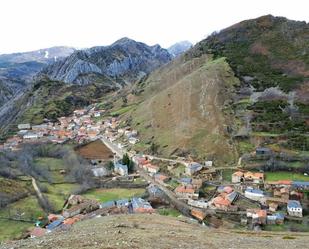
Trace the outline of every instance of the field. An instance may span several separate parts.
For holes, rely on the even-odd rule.
[[[112,189],[97,189],[91,190],[84,194],[84,196],[93,199],[95,199],[100,202],[106,202],[108,201],[121,199],[130,198],[138,196],[141,196],[145,191],[145,189],[127,189],[119,188],[116,188]]]
[[[77,184],[70,183],[54,184],[49,184],[43,183],[45,184],[40,184],[47,187],[48,192],[43,194],[48,198],[48,199],[51,204],[56,211],[60,211],[63,207],[63,205],[65,201],[69,196],[72,193],[80,186]]]
[[[36,219],[41,216],[44,216],[44,212],[39,205],[35,196],[30,196],[15,202],[0,210],[0,217],[4,217],[6,218],[11,217],[16,218],[20,217],[22,219],[29,220],[29,222],[25,222],[9,220],[0,219],[0,241],[20,237],[28,228],[33,227]]]
[[[83,157],[87,159],[96,159],[111,160],[113,157],[113,155],[112,151],[103,144],[100,140],[96,140],[96,141],[86,144],[76,149],[77,153]]]
[[[181,216],[181,214],[178,210],[170,208],[161,208],[163,209],[158,209],[157,212],[161,215],[175,217]]]
[[[309,176],[305,176],[299,173],[286,172],[278,171],[276,172],[266,172],[266,180],[269,181],[286,180],[303,181],[309,181]]]

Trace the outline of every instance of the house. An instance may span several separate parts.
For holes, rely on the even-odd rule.
[[[232,183],[240,183],[244,181],[244,173],[240,171],[237,171],[233,173],[232,176]]]
[[[264,173],[255,172],[251,172],[249,171],[244,173],[244,177],[245,181],[253,181],[253,183],[257,183],[257,184],[265,182],[264,181]]]
[[[170,177],[169,177],[165,175],[160,173],[156,173],[155,175],[154,173],[154,177],[155,181],[160,182],[158,183],[164,184],[169,181]]]
[[[263,147],[256,148],[256,152],[255,150],[257,156],[267,156],[271,155],[272,152],[271,149]]]
[[[18,129],[21,130],[27,130],[31,129],[31,125],[28,123],[24,124],[18,124]]]
[[[63,220],[65,219],[61,218],[59,219],[58,219],[50,223],[50,224],[46,226],[46,229],[50,231],[55,229],[55,228],[59,226],[63,223]]]
[[[292,187],[295,189],[305,190],[309,190],[309,181],[293,181],[292,183]],[[309,180],[309,177],[308,178]]]
[[[35,140],[39,138],[39,135],[36,133],[29,133],[31,132],[27,133],[23,136],[24,141],[25,140]]]
[[[279,189],[274,189],[273,196],[274,194],[274,197],[283,199],[285,200],[289,200],[289,198],[290,192],[289,187],[283,187]]]
[[[63,221],[63,224],[66,225],[72,225],[78,221],[79,221],[79,219],[75,217],[71,218],[68,218]]]
[[[290,216],[298,217],[302,217],[302,207],[299,201],[295,200],[289,200],[287,206],[287,211]]]
[[[150,173],[155,174],[159,172],[160,168],[157,166],[153,165],[150,163],[143,165],[144,170],[145,170]]]
[[[93,200],[84,199],[82,203],[75,205],[70,208],[63,211],[63,217],[65,218],[69,218],[79,214],[86,213],[88,213],[97,209],[99,209],[100,206],[98,202]]]
[[[74,115],[79,116],[81,116],[85,114],[86,112],[86,110],[84,109],[78,109],[80,110],[76,110],[72,113],[74,113]]]
[[[248,187],[245,191],[245,197],[246,197],[253,200],[258,201],[259,201],[265,196],[263,191],[258,189],[254,189],[250,187]]]
[[[238,193],[234,191],[230,193],[225,196],[225,198],[232,204],[235,200],[236,202],[237,196],[238,198]]]
[[[101,115],[100,111],[95,111],[97,112],[94,112],[93,116],[96,117],[100,117]]]
[[[35,227],[30,233],[30,238],[34,238],[43,236],[47,233],[47,229],[46,229],[39,227]]]
[[[191,211],[191,215],[201,221],[203,221],[205,219],[206,215],[206,213],[200,210],[196,209],[192,209]]]
[[[277,209],[279,205],[279,204],[275,202],[271,202],[270,204],[269,202],[269,211],[271,212],[275,212]]]
[[[31,129],[35,131],[40,131],[48,129],[48,124],[42,124],[40,125],[33,125]]]
[[[150,204],[150,203],[145,200],[141,198],[132,198],[131,203],[132,201],[133,211],[136,213],[153,213],[155,211]]]
[[[185,177],[187,178],[180,178],[178,181],[179,183],[185,186],[192,186],[192,178],[191,178]]]
[[[193,188],[198,189],[200,189],[203,185],[203,180],[201,179],[192,179],[192,184]]]
[[[213,165],[213,161],[205,161],[205,166],[208,167],[212,167]]]
[[[135,144],[139,142],[140,140],[139,139],[134,137],[130,137],[128,140],[129,143],[131,144]]]
[[[48,217],[48,221],[51,222],[55,221],[59,219],[63,219],[64,218],[60,215],[53,214],[49,214]]]
[[[218,209],[226,211],[228,211],[229,208],[231,204],[230,201],[221,196],[219,196],[215,197],[212,201],[212,204]]]
[[[268,215],[267,216],[267,224],[275,224],[280,225],[284,223],[284,214],[280,213],[274,213],[276,214]]]
[[[117,162],[115,162],[114,165],[114,169],[115,173],[116,173],[122,176],[127,176],[128,174],[128,166],[124,164]]]
[[[186,174],[191,176],[192,175],[201,170],[202,170],[203,166],[201,164],[194,162],[191,163],[186,167],[185,172]]]
[[[246,213],[248,218],[252,218],[252,223],[255,224],[266,224],[267,220],[267,212],[266,210],[258,209],[247,209]]]
[[[180,198],[191,199],[198,199],[198,193],[195,193],[195,189],[191,187],[183,186],[179,185],[181,186],[178,186],[175,190],[176,196]]]
[[[111,175],[111,171],[109,170],[105,167],[101,167],[99,168],[92,168],[91,170],[94,176],[96,177],[100,177],[107,176]]]
[[[217,192],[222,193],[227,193],[228,194],[233,192],[233,188],[229,186],[220,186],[217,188]]]
[[[198,200],[188,199],[188,205],[195,207],[202,208],[207,208],[209,207],[209,203],[207,201],[203,200]]]
[[[127,207],[129,203],[129,200],[127,199],[120,199],[122,200],[118,200],[117,199],[116,204],[118,208]]]
[[[107,202],[101,203],[100,205],[100,209],[107,209],[112,208],[117,206],[117,205],[116,201],[109,201]]]

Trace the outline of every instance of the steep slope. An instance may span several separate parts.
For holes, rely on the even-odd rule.
[[[191,48],[194,45],[191,42],[187,41],[180,41],[182,42],[178,42],[174,44],[167,49],[170,54],[174,57],[176,57],[182,54]]]
[[[134,95],[130,98],[132,102],[137,103],[137,107],[133,109],[130,113],[126,113],[125,117],[131,120],[131,125],[139,131],[142,139],[147,143],[138,145],[137,150],[149,150],[152,143],[158,148],[157,153],[167,156],[175,155],[182,156],[189,155],[196,159],[217,159],[219,163],[227,164],[236,160],[237,154],[229,135],[229,126],[233,121],[233,117],[224,111],[234,94],[234,86],[240,82],[235,77],[227,62],[222,58],[214,60],[211,55],[206,55],[193,59],[187,59],[183,56],[175,60],[166,66],[154,72],[144,81],[138,83],[132,91]]]
[[[102,77],[106,78],[107,77],[116,79],[120,86],[131,82],[147,74],[162,65],[168,62],[171,58],[168,52],[157,45],[151,47],[139,42],[126,38],[122,38],[109,46],[103,47],[95,47],[85,50],[77,51],[67,58],[57,62],[45,68],[42,72],[47,75],[52,79],[62,81],[68,83],[73,83],[82,85],[100,81]]]
[[[256,232],[213,229],[208,229],[197,224],[192,224],[187,218],[175,218],[153,214],[135,214],[133,215],[120,215],[95,218],[77,223],[64,231],[54,232],[39,238],[22,240],[5,244],[0,248],[4,249],[15,248],[60,248],[62,249],[73,248],[77,249],[82,248],[109,248],[141,248],[145,249],[156,248],[176,248],[215,249],[236,248],[245,249],[249,248],[256,249],[281,248],[283,249],[302,248],[306,248],[308,241],[308,235],[303,233],[292,233]]]
[[[276,148],[283,148],[298,152],[309,150],[309,113],[308,109],[309,99],[309,24],[305,22],[294,21],[281,17],[275,17],[268,15],[255,19],[241,22],[210,36],[195,47],[190,54],[198,56],[205,53],[212,53],[217,57],[225,57],[241,82],[237,97],[234,102],[233,109],[238,120],[236,136],[242,139],[248,138],[243,145],[250,147],[267,144]]]

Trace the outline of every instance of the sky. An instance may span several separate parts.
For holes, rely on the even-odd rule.
[[[151,45],[158,44],[166,48],[178,41],[187,40],[195,43],[205,38],[214,31],[218,31],[240,21],[270,14],[277,16],[284,16],[290,19],[309,22],[309,0],[303,0],[207,0],[0,0],[0,54],[34,50],[61,45],[82,48],[101,45],[108,45],[123,37],[128,37]]]

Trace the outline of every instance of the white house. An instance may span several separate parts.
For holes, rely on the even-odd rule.
[[[129,143],[134,144],[138,143],[139,141],[140,140],[134,137],[130,137],[128,140]]]
[[[287,206],[287,210],[289,215],[291,216],[298,217],[302,217],[302,207],[299,201],[295,200],[289,200]]]
[[[31,128],[31,125],[29,124],[18,124],[18,129],[21,130],[27,130]]]
[[[23,137],[23,139],[30,139],[28,140],[34,139],[38,139],[38,137],[39,137],[37,133],[26,133]]]
[[[99,167],[101,168],[92,168],[91,170],[94,176],[97,177],[108,176],[112,173],[109,170],[104,167]]]
[[[212,167],[213,165],[213,161],[205,161],[205,166],[208,167]]]
[[[122,176],[127,176],[128,174],[128,166],[120,163],[119,162],[115,162],[117,163],[114,163],[114,171],[118,174]]]
[[[209,207],[209,203],[205,201],[201,200],[198,200],[188,199],[188,205],[200,208],[207,208]]]
[[[249,187],[245,190],[245,197],[246,197],[253,200],[258,201],[260,201],[265,196],[263,191],[258,189],[254,189]]]

